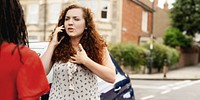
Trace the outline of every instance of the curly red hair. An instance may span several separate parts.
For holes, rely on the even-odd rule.
[[[95,27],[95,24],[93,18],[93,14],[90,9],[77,5],[74,4],[67,7],[67,8],[63,10],[62,14],[60,15],[58,23],[56,27],[59,26],[64,25],[65,17],[66,14],[68,10],[78,8],[78,9],[82,9],[83,13],[83,17],[86,23],[85,22],[87,29],[84,30],[83,35],[80,41],[89,58],[90,58],[96,62],[102,64],[102,59],[104,47],[106,47],[106,44],[103,38],[97,31]],[[61,42],[56,48],[54,51],[52,59],[53,62],[67,62],[70,58],[70,56],[76,53],[72,46],[72,45],[70,42],[70,38],[64,30],[65,34],[65,37]]]

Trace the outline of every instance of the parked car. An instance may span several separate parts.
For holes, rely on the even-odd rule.
[[[112,56],[111,57],[116,69],[116,80],[114,84],[108,83],[103,80],[99,78],[98,77],[99,93],[101,100],[135,100],[134,91],[134,90],[131,85],[131,81],[128,75],[125,73],[123,71],[118,64],[114,59]],[[29,43],[29,47],[33,50],[37,52],[40,57],[42,56],[46,49],[48,45],[48,42],[32,42],[34,43]],[[47,77],[50,85],[51,85],[52,79],[52,70],[48,75]],[[41,97],[41,100],[48,100],[48,98],[49,94],[47,93]]]

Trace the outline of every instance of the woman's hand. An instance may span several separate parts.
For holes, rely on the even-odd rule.
[[[57,27],[52,35],[52,39],[50,43],[56,46],[64,39],[64,37],[63,35],[59,41],[58,40],[58,36],[59,32],[63,32],[64,28],[64,25],[60,25],[62,26]]]
[[[78,64],[83,64],[84,66],[84,64],[88,59],[89,58],[86,53],[81,44],[79,44],[79,48],[77,52],[78,53],[70,57],[70,59],[71,57],[70,62]]]

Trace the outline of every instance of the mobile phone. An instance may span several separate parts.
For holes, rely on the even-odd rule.
[[[58,41],[60,41],[60,39],[64,36],[66,36],[66,33],[64,31],[66,30],[63,30],[63,32],[59,32],[58,35]]]
[[[64,36],[66,36],[66,32],[65,29],[62,29],[62,32],[59,32],[58,35],[58,41],[60,41],[60,39]],[[64,28],[64,25],[61,26]]]

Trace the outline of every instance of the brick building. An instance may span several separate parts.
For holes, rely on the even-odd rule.
[[[170,20],[169,13],[170,15],[170,10],[168,7],[168,5],[167,0],[165,0],[164,7],[163,9],[159,7],[158,6],[158,1],[160,0],[154,0],[154,3],[153,3],[148,0],[123,0],[123,4],[122,21],[122,42],[133,42],[137,44],[140,44],[149,42],[150,33],[151,35],[152,33],[158,43],[163,41],[162,37],[163,38],[165,32],[170,25]]]
[[[139,44],[141,42],[145,42],[149,41],[149,35],[152,34],[152,17],[153,11],[152,7],[148,5],[143,2],[144,0],[123,0],[122,23],[122,42],[134,42],[135,44]],[[152,3],[148,0],[145,0],[147,2],[150,4]]]
[[[56,25],[58,20],[58,18],[62,10],[63,9],[67,6],[72,3],[78,3],[84,6],[91,8],[94,13],[97,29],[98,29],[100,34],[104,37],[107,42],[117,43],[121,42],[120,35],[119,25],[120,19],[120,12],[117,11],[119,11],[122,0],[20,0],[21,3],[24,9],[25,14],[25,18],[29,34],[29,40],[32,41],[45,41],[49,40],[49,37],[51,33]]]
[[[153,3],[148,0],[20,0],[25,12],[25,17],[28,30],[29,34],[29,37],[30,41],[47,41],[57,22],[62,9],[63,9],[71,3],[75,2],[80,4],[84,6],[90,7],[94,13],[95,20],[97,28],[99,32],[105,39],[108,43],[109,43],[132,42],[136,44],[150,41],[149,40],[149,35],[153,33],[154,33],[152,29],[152,18],[154,10],[152,8],[152,4]],[[154,31],[156,27],[157,26],[155,26]]]
[[[169,10],[168,5],[167,0],[166,0],[164,4],[164,8],[163,9],[159,7],[158,6],[158,0],[154,0],[154,10],[155,8],[154,16],[153,33],[156,38],[157,41],[159,42],[163,42],[163,39],[162,39],[166,30],[167,30],[168,27],[169,29],[170,23],[170,8]]]

